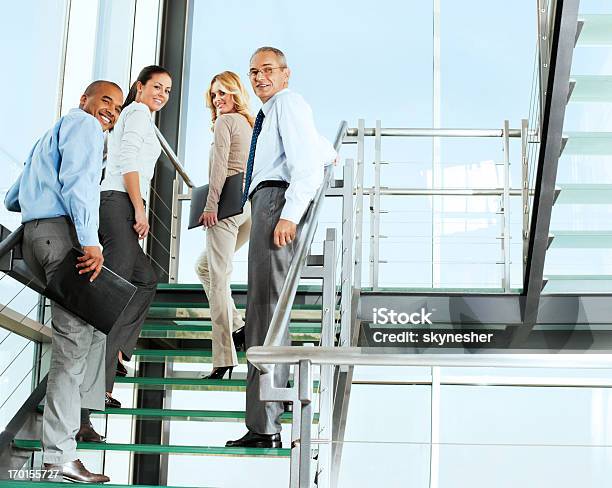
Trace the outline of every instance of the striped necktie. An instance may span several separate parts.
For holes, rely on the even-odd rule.
[[[251,185],[254,162],[257,140],[262,128],[263,120],[265,116],[261,109],[258,113],[254,124],[246,172],[245,187],[242,199],[242,206],[243,208],[248,198],[250,185]]]

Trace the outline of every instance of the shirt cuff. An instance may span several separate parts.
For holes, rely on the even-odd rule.
[[[300,205],[292,205],[288,202],[286,202],[281,213],[280,218],[286,220],[293,222],[294,224],[298,225],[304,213],[305,209]]]
[[[77,234],[78,239],[81,246],[99,246],[99,241],[97,229],[91,229],[80,227],[75,226]]]

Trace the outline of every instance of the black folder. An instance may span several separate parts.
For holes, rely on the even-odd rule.
[[[220,220],[234,216],[243,212],[242,203],[244,173],[237,173],[237,174],[227,177],[222,190],[218,206],[217,218]],[[188,230],[203,225],[198,221],[205,207],[208,196],[209,188],[209,184],[192,189],[190,212]]]
[[[57,269],[45,291],[46,296],[105,334],[109,332],[136,292],[136,287],[132,284],[104,266],[101,272],[93,282],[89,281],[91,273],[80,274],[76,266],[78,257],[84,255],[80,249],[72,248]]]

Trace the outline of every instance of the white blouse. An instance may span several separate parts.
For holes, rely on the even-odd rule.
[[[154,174],[155,166],[161,152],[161,145],[155,134],[152,115],[149,109],[145,104],[138,102],[133,102],[122,111],[114,128],[108,136],[108,150],[105,176],[101,184],[101,191],[111,190],[127,192],[124,182],[123,174],[130,172],[137,171],[139,175],[141,196],[147,202],[151,179]]]

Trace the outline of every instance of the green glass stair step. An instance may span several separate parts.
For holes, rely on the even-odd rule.
[[[612,132],[566,132],[562,135],[569,139],[563,151],[562,155],[582,155],[586,156],[603,155],[612,155]]]
[[[612,204],[612,184],[557,184],[561,191],[557,199],[555,205],[566,204]]]
[[[612,46],[612,15],[608,14],[580,14],[578,20],[585,21],[582,30],[578,39],[577,46]]]
[[[148,315],[148,319],[180,319],[184,320],[191,319],[210,319],[210,310],[207,303],[170,303],[154,302],[149,310]],[[291,317],[291,321],[299,320],[320,321],[321,317],[321,305],[305,304],[301,304],[292,306]],[[244,306],[237,305],[238,309],[244,308]],[[336,315],[339,316],[339,311]]]
[[[183,390],[206,391],[246,391],[246,379],[223,379],[217,380],[213,379],[169,377],[164,378],[148,377],[117,377],[115,383],[118,384],[131,384],[136,386],[140,389],[153,390]],[[318,393],[319,381],[313,381],[313,391]]]
[[[571,95],[570,101],[575,102],[612,102],[612,76],[606,75],[573,75],[570,79],[576,83]]]
[[[544,279],[546,280],[546,284],[543,290],[544,293],[608,293],[612,292],[612,275],[560,275],[556,275],[545,274]]]
[[[207,410],[160,409],[146,408],[109,408],[102,412],[92,412],[93,415],[119,415],[136,417],[140,419],[157,420],[192,421],[219,422],[244,422],[245,418],[245,411]],[[291,423],[292,419],[292,413],[286,412],[281,415],[281,423]],[[318,414],[314,414],[313,419],[313,423],[318,423]],[[45,410],[41,405],[39,411]]]
[[[589,248],[593,249],[598,248],[612,248],[612,231],[568,231],[554,230],[550,232],[554,235],[550,248]]]
[[[161,283],[157,285],[157,289],[161,291],[171,290],[199,291],[203,291],[203,288],[201,284],[191,283]],[[320,285],[298,285],[298,293],[302,292],[321,293],[322,289]],[[247,284],[231,284],[231,291],[247,291]]]
[[[167,359],[177,363],[212,363],[212,349],[134,349],[132,356],[137,357],[140,361],[147,362],[165,362]],[[237,353],[238,362],[241,364],[246,364],[246,353],[241,351]]]
[[[237,457],[268,457],[281,458],[290,457],[291,450],[287,448],[282,448],[278,449],[274,448],[229,448],[218,446],[189,446],[173,445],[139,444],[98,443],[81,442],[77,444],[77,449],[85,450],[106,451],[114,451],[135,452],[147,454],[183,454],[206,455],[228,456]],[[15,439],[12,444],[17,448],[29,450],[41,450],[41,444],[39,440],[33,440]]]
[[[173,321],[168,323],[145,322],[141,332],[140,337],[145,338],[162,338],[185,339],[210,339],[212,334],[212,325],[210,321]],[[289,325],[291,337],[295,340],[318,340],[320,336],[321,328],[320,324],[314,324],[306,322],[294,322]]]
[[[152,308],[184,308],[205,309],[209,309],[209,304],[205,302],[153,302],[151,305]],[[294,310],[321,310],[321,304],[294,304],[292,308]],[[238,309],[245,309],[245,305],[239,303],[237,306]]]

